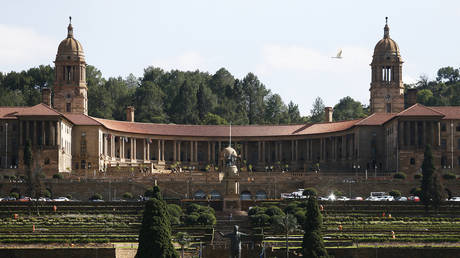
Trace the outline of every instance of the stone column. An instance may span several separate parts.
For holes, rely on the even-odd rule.
[[[161,140],[162,147],[161,148],[161,161],[165,161],[165,150],[164,146],[165,144],[165,140]]]
[[[115,156],[115,139],[114,141],[115,137],[112,135],[110,135],[111,152],[111,154],[112,159],[115,158],[116,154]]]
[[[150,154],[150,150],[151,140],[150,138],[146,140],[149,142],[146,142],[146,157],[145,159],[149,161],[150,159],[151,161]]]
[[[245,156],[247,161],[249,162],[248,149],[249,142],[246,142],[244,146],[245,146]]]
[[[211,145],[209,141],[207,142],[208,152],[208,157],[207,160],[209,164],[211,161]]]
[[[436,129],[437,127],[436,138],[436,146],[440,146],[441,131],[440,128],[441,130],[440,126],[440,122],[437,122],[437,126]]]
[[[38,125],[37,121],[33,121],[33,130],[34,134],[33,139],[33,145],[37,145],[38,143],[38,136],[37,138],[38,132],[37,133],[38,129],[37,123]]]
[[[426,138],[427,134],[426,122],[424,121],[422,121],[423,125],[423,131],[422,136],[423,134],[422,141],[422,146],[425,146],[427,142]]]
[[[104,148],[104,156],[107,157],[108,155],[108,136],[107,134],[103,134]]]
[[[298,161],[298,140],[295,140],[295,161]]]
[[[195,162],[198,162],[198,141],[195,141],[195,148],[194,152],[195,156],[194,158]]]
[[[418,135],[419,131],[418,133],[418,123],[416,120],[414,123],[415,131],[415,135],[414,133],[415,139],[415,147],[418,148],[418,137],[419,139]]]
[[[261,160],[261,143],[262,142],[258,141],[258,162],[262,161]]]
[[[211,153],[212,151],[211,159],[214,165],[215,163],[215,157],[216,153],[215,148],[215,141],[214,143],[213,141],[211,146],[212,148]]]
[[[324,157],[323,154],[324,156],[323,147],[323,138],[320,138],[320,161],[323,161]]]
[[[46,142],[45,139],[46,141],[45,136],[45,121],[42,120],[41,123],[41,145],[45,146]]]
[[[262,143],[262,154],[263,158],[262,161],[265,162],[266,162],[265,148],[266,144],[264,140]]]
[[[283,158],[283,153],[282,140],[279,144],[279,160],[282,161],[284,157]]]
[[[119,137],[120,153],[120,159],[125,159],[125,142],[124,137],[120,136]]]
[[[342,136],[342,144],[341,155],[341,159],[343,160],[345,159],[347,150],[346,149],[346,136],[344,136],[346,135]]]
[[[143,159],[144,161],[148,159],[146,159],[147,153],[147,141],[148,141],[145,137],[143,140],[142,138],[143,146]]]
[[[61,146],[61,140],[60,133],[61,135],[60,127],[60,123],[58,120],[56,123],[56,131],[55,135],[56,139],[56,142],[59,147]]]
[[[177,161],[177,142],[175,139],[173,142],[173,161]]]
[[[177,151],[178,155],[177,159],[180,163],[182,161],[181,158],[182,160],[181,153],[181,141],[178,141],[178,147]]]
[[[162,152],[161,154],[161,148],[162,140],[158,139],[157,142],[157,161],[161,161],[162,160],[161,156]],[[174,156],[173,159],[174,160],[175,160]],[[174,154],[175,156],[175,153]]]

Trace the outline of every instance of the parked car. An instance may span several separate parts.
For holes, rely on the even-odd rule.
[[[416,202],[420,202],[420,198],[417,196],[410,196],[408,199],[408,200]]]
[[[448,200],[449,201],[459,202],[460,201],[460,197],[453,197]]]
[[[364,200],[363,197],[362,197],[356,196],[358,197],[353,197],[352,200],[357,201],[363,201]]]
[[[390,195],[388,195],[387,196],[377,197],[381,200],[379,201],[394,201],[394,197]]]
[[[408,201],[408,198],[403,196],[401,196],[394,199],[397,201]]]
[[[326,197],[318,197],[318,200],[321,201],[327,201],[330,200]]]
[[[59,197],[52,200],[58,202],[67,201],[71,201],[67,198],[65,197]]]
[[[15,197],[11,197],[9,196],[5,198],[4,197],[3,201],[16,201],[16,198]]]
[[[336,200],[339,201],[349,201],[350,199],[350,198],[343,196],[338,197]]]
[[[365,199],[367,201],[380,201],[380,198],[375,196],[370,196]]]

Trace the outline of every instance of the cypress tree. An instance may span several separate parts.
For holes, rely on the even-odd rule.
[[[156,257],[161,258],[177,258],[178,255],[171,241],[172,240],[171,233],[171,227],[166,203],[162,198],[158,187],[156,185],[153,192],[155,193],[152,199],[146,202],[142,223],[139,235],[139,244],[136,256],[138,258]]]
[[[433,177],[435,170],[435,169],[433,161],[433,157],[430,145],[426,145],[424,154],[424,158],[422,166],[422,172],[421,191],[421,195],[420,197],[422,202],[425,206],[425,209],[428,210],[432,196]]]
[[[302,246],[303,252],[304,257],[329,257],[323,241],[321,230],[322,222],[322,216],[320,212],[316,196],[309,196],[306,207],[306,216],[304,224],[304,234]]]

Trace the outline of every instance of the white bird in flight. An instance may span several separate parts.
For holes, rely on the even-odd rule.
[[[342,51],[340,48],[339,51],[336,56],[330,58],[342,59]]]

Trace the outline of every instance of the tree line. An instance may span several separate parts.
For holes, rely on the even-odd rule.
[[[236,78],[223,67],[213,74],[199,71],[183,71],[175,70],[167,71],[154,67],[147,67],[139,78],[131,74],[125,78],[119,77],[104,78],[100,70],[93,66],[87,65],[87,75],[89,115],[102,118],[124,120],[126,106],[135,106],[135,120],[141,122],[191,124],[226,124],[230,123],[243,125],[250,124],[291,124],[324,122],[324,102],[319,96],[315,99],[309,115],[301,116],[298,105],[290,101],[287,105],[279,94],[271,92],[252,72],[241,79]],[[45,87],[52,88],[54,80],[54,68],[48,65],[42,65],[20,72],[0,73],[0,106],[31,106],[41,102],[40,90]],[[459,69],[444,67],[438,70],[436,79],[431,81],[425,76],[421,76],[417,83],[405,87],[419,89],[417,99],[419,103],[430,106],[437,105],[460,105],[460,80]],[[341,99],[334,107],[333,120],[340,121],[366,117],[369,113],[369,107],[348,96]]]

